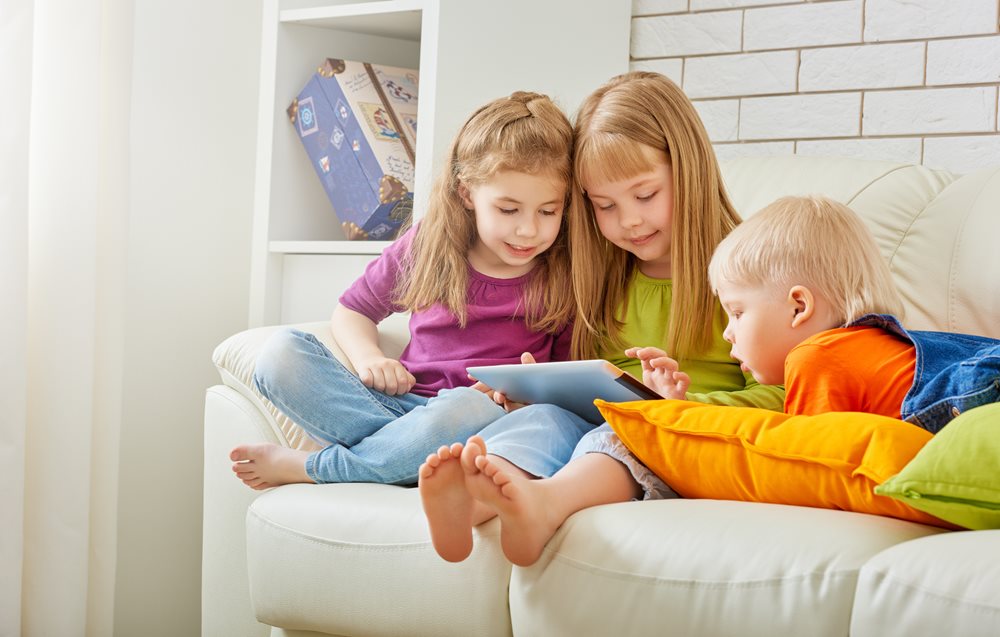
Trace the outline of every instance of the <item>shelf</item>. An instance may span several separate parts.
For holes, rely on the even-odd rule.
[[[269,246],[269,252],[273,254],[290,254],[343,255],[347,254],[354,255],[378,255],[392,242],[386,241],[270,241]]]
[[[281,11],[279,19],[283,23],[290,23],[414,41],[419,41],[421,33],[421,12],[423,8],[423,0],[389,0],[383,1],[337,5],[305,9],[293,9]]]
[[[390,242],[348,241],[286,111],[324,59],[333,58],[418,69],[420,98],[417,116],[421,126],[414,161],[414,219],[422,217],[434,176],[442,169],[455,132],[479,105],[515,90],[534,90],[552,95],[559,104],[570,110],[599,83],[628,68],[629,1],[587,3],[583,13],[577,0],[512,0],[262,0],[263,9],[251,275],[250,326],[271,325],[329,316],[330,306]],[[506,48],[502,56],[482,42],[506,41],[513,32],[519,45]],[[570,41],[552,37],[553,24],[575,35]]]

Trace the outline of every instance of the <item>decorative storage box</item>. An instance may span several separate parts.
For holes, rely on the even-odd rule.
[[[297,131],[348,238],[355,239],[391,240],[412,211],[413,199],[414,159],[417,119],[418,74],[417,70],[328,58],[289,107],[288,114]]]

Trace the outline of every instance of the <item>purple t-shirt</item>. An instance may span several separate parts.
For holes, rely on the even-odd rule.
[[[454,314],[440,304],[412,314],[409,322],[410,340],[399,360],[417,380],[411,392],[419,395],[434,396],[442,389],[470,385],[466,370],[467,366],[518,363],[522,352],[530,352],[538,362],[568,360],[572,330],[567,326],[558,335],[530,330],[525,322],[523,295],[532,273],[511,279],[497,279],[470,269],[466,327],[461,329]],[[416,227],[411,229],[384,250],[381,256],[368,264],[363,275],[350,286],[339,299],[340,304],[367,317],[377,323],[393,313],[406,311],[391,301],[391,295],[400,272],[402,257],[412,244]]]

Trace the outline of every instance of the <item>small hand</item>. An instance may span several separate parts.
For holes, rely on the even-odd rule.
[[[491,387],[469,374],[468,377],[471,380],[475,381],[473,385],[470,386],[470,388],[488,395],[492,394],[494,391]]]
[[[690,377],[685,373],[680,371],[677,361],[669,357],[665,351],[655,347],[632,347],[624,351],[627,357],[640,359],[642,369],[642,383],[665,398],[685,400],[687,390],[690,384]]]
[[[382,357],[367,361],[357,366],[358,376],[364,385],[389,395],[397,395],[409,392],[415,382],[414,376],[396,359]]]
[[[469,378],[476,381],[471,388],[491,396],[495,403],[502,406],[508,413],[525,406],[525,404],[509,400],[504,393],[497,391],[470,375]],[[521,364],[534,364],[536,362],[532,354],[528,352],[524,352],[521,356]]]
[[[525,403],[522,403],[509,400],[503,392],[494,392],[494,401],[503,406],[506,412],[508,413],[526,406]],[[527,352],[522,352],[520,359],[521,364],[535,364],[536,361],[531,353]]]

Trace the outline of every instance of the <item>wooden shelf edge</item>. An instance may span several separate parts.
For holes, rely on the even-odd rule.
[[[379,255],[385,247],[392,243],[388,241],[270,241],[269,246],[269,252],[275,254],[303,254],[326,255]]]
[[[345,4],[335,4],[311,8],[295,9],[287,9],[279,12],[279,22],[334,27],[337,21],[362,21],[367,24],[372,20],[385,20],[394,21],[407,20],[403,16],[395,17],[391,14],[402,14],[423,11],[425,0],[378,0],[380,1]],[[407,32],[414,39],[419,38],[419,17],[416,22],[416,32],[410,33],[411,28],[395,24],[395,29]]]

